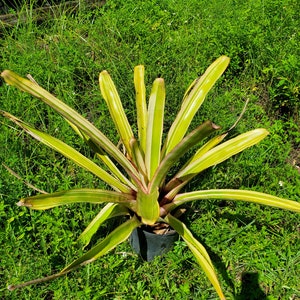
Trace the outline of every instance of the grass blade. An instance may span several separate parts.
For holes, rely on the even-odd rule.
[[[21,199],[17,204],[20,206],[25,206],[32,209],[39,210],[44,210],[58,206],[63,205],[75,203],[91,203],[96,204],[108,202],[115,203],[120,203],[129,208],[135,211],[135,206],[136,202],[133,196],[129,194],[120,193],[112,191],[103,190],[97,189],[72,189],[74,190],[62,191],[49,194],[42,194]]]
[[[20,175],[13,171],[13,170],[3,163],[2,164],[3,166],[8,172],[19,180],[21,181],[30,188],[38,192],[43,194],[47,194],[47,192],[38,188],[37,187],[33,185],[29,182],[23,179]]]

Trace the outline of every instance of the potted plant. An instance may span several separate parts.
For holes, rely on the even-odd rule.
[[[18,206],[25,206],[32,209],[43,210],[62,205],[79,202],[107,203],[78,239],[86,245],[102,223],[108,219],[121,215],[128,216],[126,222],[116,228],[106,237],[79,258],[74,261],[58,273],[50,276],[9,287],[9,290],[52,279],[66,274],[80,266],[88,264],[109,251],[128,238],[136,228],[147,227],[147,230],[155,228],[161,231],[171,228],[177,232],[189,247],[221,299],[225,299],[210,257],[201,243],[195,239],[192,233],[179,218],[181,205],[191,201],[211,199],[226,199],[252,202],[293,211],[300,212],[300,203],[254,191],[226,189],[201,190],[182,193],[182,188],[193,178],[202,171],[223,161],[260,141],[268,135],[268,130],[260,128],[252,130],[225,141],[228,131],[219,135],[213,134],[221,128],[210,121],[206,121],[195,129],[187,133],[190,123],[204,100],[206,95],[228,66],[229,58],[221,55],[206,71],[204,75],[194,81],[186,91],[180,109],[163,142],[162,143],[165,98],[164,79],[158,78],[154,81],[147,106],[144,78],[144,67],[140,65],[134,68],[134,82],[136,94],[137,126],[139,136],[135,137],[124,111],[114,83],[107,71],[101,72],[99,78],[101,92],[105,100],[124,147],[123,152],[105,136],[101,131],[75,111],[52,95],[34,82],[20,77],[11,71],[3,71],[1,75],[7,83],[40,99],[59,113],[88,145],[93,149],[99,158],[107,166],[107,171],[60,140],[36,129],[6,111],[1,113],[36,139],[63,155],[100,178],[110,186],[113,190],[89,189],[76,189],[48,194],[43,194],[22,199],[18,202]],[[170,178],[170,171],[173,166],[191,147],[201,145],[192,157]],[[206,138],[213,133],[212,138]]]

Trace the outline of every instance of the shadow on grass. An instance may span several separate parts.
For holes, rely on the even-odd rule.
[[[266,300],[267,296],[261,288],[260,289],[258,278],[259,280],[258,272],[246,272],[242,274],[242,281],[241,290],[239,294],[234,295],[234,300]],[[201,242],[206,249],[213,262],[214,266],[218,271],[221,275],[226,284],[232,291],[234,294],[235,287],[233,282],[229,275],[226,267],[220,256],[212,250],[202,241]]]
[[[230,288],[233,295],[233,299],[238,300],[266,300],[267,296],[261,288],[260,289],[258,278],[259,280],[258,272],[243,272],[241,280],[241,289],[239,293],[236,292],[236,288],[234,283],[226,266],[221,257],[214,251],[198,236],[194,233],[195,238],[197,238],[207,251],[212,261],[214,266],[227,286]],[[239,220],[241,224],[239,225],[245,227],[245,224],[255,224],[259,228],[263,225],[255,220],[246,217],[240,214],[236,215],[226,213],[221,215],[219,215],[218,218],[225,218],[229,220]],[[191,220],[185,220],[187,224]]]
[[[258,278],[258,273],[256,272],[246,272],[242,274],[242,286],[241,291],[239,295],[236,295],[235,300],[265,300],[267,299],[267,295],[262,291],[259,285]]]
[[[198,239],[200,242],[205,248],[209,255],[212,261],[214,266],[218,271],[225,282],[227,286],[229,286],[232,291],[236,290],[235,289],[234,284],[231,278],[229,277],[228,272],[226,266],[219,255],[212,250],[211,249],[211,248],[207,246],[207,244],[197,237],[197,241]]]

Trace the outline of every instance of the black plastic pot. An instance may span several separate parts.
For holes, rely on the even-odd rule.
[[[136,228],[132,233],[129,239],[129,241],[134,251],[142,257],[146,261],[152,261],[155,256],[159,256],[165,254],[173,248],[175,241],[177,241],[179,237],[178,232],[171,230],[164,234],[156,234],[143,229],[144,228]]]

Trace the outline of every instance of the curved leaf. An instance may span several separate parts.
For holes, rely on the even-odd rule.
[[[135,138],[130,141],[130,145],[132,150],[132,160],[134,164],[135,164],[140,175],[140,179],[141,183],[146,190],[146,188],[148,183],[148,179],[147,172],[144,159],[143,153],[142,153],[140,148],[139,147],[138,142]]]
[[[133,230],[141,224],[139,220],[135,216],[130,219],[118,227],[105,238],[90,250],[82,256],[73,262],[61,271],[62,274],[69,272],[81,266],[85,265],[94,261],[101,256],[105,255],[108,252],[124,241],[129,237]]]
[[[134,82],[136,94],[136,103],[137,115],[138,135],[141,149],[144,154],[145,152],[146,146],[146,142],[147,120],[147,113],[146,94],[146,90],[144,80],[144,67],[143,65],[139,65],[134,68]]]
[[[126,171],[132,178],[134,180],[138,179],[138,175],[135,169],[130,162],[116,146],[99,130],[92,124],[82,116],[73,109],[55,97],[47,91],[38,85],[26,79],[21,77],[15,73],[8,70],[6,70],[1,73],[1,75],[8,84],[16,87],[21,90],[27,92],[40,99],[55,110],[65,118],[75,125],[80,129],[88,136],[92,139],[94,143],[98,145],[107,153],[117,161]],[[139,184],[138,180],[136,184]]]
[[[183,169],[178,172],[175,176],[166,186],[166,191],[172,191],[174,188],[174,195],[178,193],[179,188],[181,188],[190,180],[199,173],[204,170],[212,166],[220,163],[226,160],[232,156],[242,151],[251,146],[255,145],[267,136],[269,132],[265,129],[256,129],[251,131],[244,133],[221,144],[213,148],[197,159],[193,161],[189,164]]]
[[[161,147],[163,127],[164,114],[165,96],[165,91],[164,80],[161,78],[159,78],[154,81],[149,101],[148,114],[147,131],[146,140],[145,159],[145,163],[148,174],[149,181],[152,178],[160,162],[161,156]]]
[[[182,169],[186,167],[188,165],[200,158],[206,153],[217,145],[223,141],[223,140],[227,135],[227,133],[225,133],[214,137],[206,143],[200,148],[199,148],[191,159],[191,160],[188,161]]]
[[[134,196],[127,194],[110,191],[95,189],[73,189],[75,190],[62,191],[49,194],[42,194],[21,199],[17,204],[20,206],[25,206],[34,209],[39,210],[43,210],[62,205],[70,204],[75,203],[92,203],[97,204],[105,202],[120,203],[129,208],[135,211],[135,203]]]
[[[85,248],[89,243],[92,237],[96,232],[101,225],[102,223],[111,218],[118,216],[122,216],[128,214],[128,209],[122,205],[115,204],[111,203],[108,203],[105,207],[101,209],[101,210],[97,215],[89,224],[86,229],[82,232],[77,241],[84,245],[83,248]]]
[[[211,190],[207,190],[197,191],[179,194],[173,199],[173,202],[164,206],[164,210],[170,211],[183,204],[191,201],[212,199],[216,199],[240,201],[250,202],[269,206],[283,209],[300,213],[300,203],[295,201],[289,200],[282,198],[259,192],[252,191],[246,190],[222,189],[215,189]]]
[[[229,132],[235,128],[241,119],[244,114],[246,110],[247,104],[248,106],[249,99],[247,99],[243,108],[243,109],[233,125],[227,130],[222,134],[213,138],[205,144],[199,149],[197,151],[194,155],[181,169],[184,169],[185,167],[201,157],[207,152],[223,141],[223,140],[229,133]]]
[[[194,146],[208,135],[217,130],[221,128],[210,121],[206,121],[195,129],[190,133],[166,156],[164,158],[157,169],[155,174],[149,186],[149,190],[151,191],[155,189],[161,185],[165,177],[171,168],[179,159],[183,155],[192,147]]]
[[[190,174],[196,174],[211,166],[218,164],[226,160],[232,156],[256,144],[266,137],[270,133],[265,129],[257,129],[244,133],[221,144],[215,147],[196,160],[190,164],[183,170],[178,173],[178,177],[180,178]]]
[[[168,154],[182,139],[186,133],[189,126],[194,116],[200,107],[204,100],[207,94],[228,66],[230,59],[225,56],[221,56],[211,64],[204,74],[198,79],[192,83],[185,95],[182,104],[181,108],[174,121],[170,129],[164,146],[165,154]]]
[[[132,130],[130,126],[122,105],[119,95],[113,82],[108,72],[106,71],[102,71],[99,76],[100,89],[103,97],[106,102],[110,112],[112,118],[127,152],[127,154],[131,157],[130,139],[134,138]]]
[[[78,259],[74,261],[60,272],[43,278],[36,279],[19,284],[7,286],[9,290],[12,291],[16,289],[25,287],[34,284],[45,282],[61,277],[78,268],[94,261],[101,256],[105,255],[108,252],[127,239],[133,230],[141,224],[135,216],[118,227],[105,238],[90,250]]]
[[[136,190],[136,188],[133,184],[117,167],[114,163],[104,151],[100,148],[92,141],[90,137],[89,137],[85,134],[75,125],[69,121],[70,120],[65,119],[67,122],[71,127],[87,144],[96,154],[99,159],[107,166],[112,174],[123,183],[128,186],[132,188],[132,190]]]
[[[21,120],[6,112],[1,112],[4,116],[8,118],[23,129],[29,134],[36,139],[51,148],[60,153],[74,162],[81,167],[87,170],[95,175],[110,185],[113,189],[121,191],[125,193],[131,193],[131,188],[124,184],[108,173],[92,161],[83,155],[73,148],[66,144],[60,140],[53,137],[30,126]]]
[[[185,224],[180,221],[176,218],[169,214],[168,214],[165,219],[168,224],[175,230],[178,232],[178,233],[184,240],[194,255],[199,264],[203,270],[214,287],[216,291],[220,298],[224,300],[225,298],[224,294],[223,294],[221,286],[219,282],[213,266],[209,256],[206,250],[202,244],[193,237],[192,233],[188,229]]]

